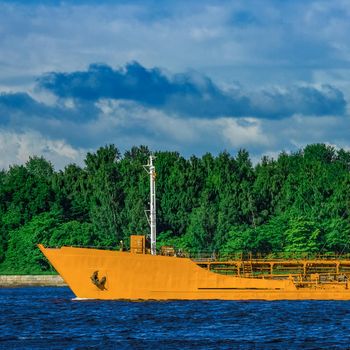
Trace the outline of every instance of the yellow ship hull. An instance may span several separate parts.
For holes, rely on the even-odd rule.
[[[200,267],[190,259],[165,256],[155,256],[151,255],[83,248],[64,247],[60,248],[46,248],[39,244],[40,249],[78,298],[87,298],[109,300],[118,299],[141,300],[197,300],[201,299],[242,300],[350,300],[350,291],[347,284],[314,285],[301,288],[296,286],[292,279],[276,279],[248,278],[218,274]]]

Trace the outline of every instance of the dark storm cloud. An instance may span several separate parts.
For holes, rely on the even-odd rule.
[[[263,91],[252,98],[254,104],[252,110],[260,117],[270,119],[278,119],[290,117],[294,114],[300,114],[308,116],[342,115],[344,115],[346,108],[346,102],[343,93],[338,89],[330,85],[324,85],[319,88],[310,87],[310,86],[301,87],[293,86],[282,92],[277,90]]]
[[[72,97],[85,100],[96,100],[100,98],[129,99],[147,103],[153,105],[157,105],[164,104],[166,96],[173,94],[177,88],[169,82],[167,78],[160,73],[158,69],[147,70],[137,63],[127,64],[124,70],[114,70],[109,66],[102,64],[94,64],[90,65],[88,71],[68,73],[50,73],[38,79],[39,85],[51,91],[61,97]]]
[[[170,113],[192,117],[198,117],[215,118],[223,116],[230,116],[234,117],[249,116],[270,119],[279,119],[289,117],[294,114],[315,115],[343,115],[346,107],[346,102],[342,92],[331,85],[327,85],[317,88],[309,86],[303,87],[291,87],[283,91],[274,89],[262,91],[253,94],[242,91],[228,92],[221,89],[208,77],[190,74],[177,74],[171,77],[166,76],[159,68],[147,69],[138,63],[134,62],[127,64],[124,68],[114,69],[104,64],[96,64],[90,65],[87,71],[80,71],[68,73],[54,72],[48,73],[39,78],[37,82],[40,87],[50,91],[60,98],[72,98],[78,101],[88,101],[93,102],[103,98],[120,100],[119,99],[134,101],[148,107],[160,109]]]
[[[5,113],[13,112],[17,110],[24,110],[31,114],[35,113],[36,114],[42,114],[47,107],[44,105],[39,103],[33,99],[26,93],[0,93],[0,111],[2,115],[7,114]]]
[[[43,119],[52,118],[62,120],[66,119],[68,120],[81,121],[95,118],[99,110],[93,104],[88,101],[84,101],[84,103],[76,102],[74,108],[68,108],[60,104],[56,104],[52,106],[39,102],[34,99],[28,94],[24,92],[17,92],[15,93],[0,93],[0,123],[4,124],[15,118],[26,119],[33,117],[38,118],[45,118]]]

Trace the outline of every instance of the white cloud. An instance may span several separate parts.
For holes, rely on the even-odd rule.
[[[193,154],[200,156],[207,152],[217,153],[224,150],[234,154],[241,148],[246,148],[250,153],[255,164],[264,155],[269,155],[276,158],[280,151],[294,151],[308,144],[322,142],[349,149],[350,145],[349,135],[350,131],[349,116],[340,117],[336,116],[318,117],[295,115],[291,118],[279,120],[270,120],[250,118],[229,118],[225,117],[214,119],[183,118],[153,109],[143,107],[135,103],[104,99],[97,104],[101,109],[98,118],[83,122],[75,121],[37,118],[21,119],[16,121],[22,128],[0,129],[0,167],[6,167],[11,164],[23,163],[32,155],[42,155],[54,163],[57,168],[63,168],[67,163],[75,162],[81,164],[87,151],[93,150],[106,144],[113,143],[123,152],[135,145],[147,145],[153,150],[166,150],[177,151],[186,156]]]
[[[47,71],[72,71],[83,68],[92,62],[105,62],[115,67],[131,60],[137,60],[149,67],[158,66],[177,71],[193,68],[212,74],[217,74],[225,81],[241,80],[252,85],[265,78],[265,84],[270,84],[280,80],[297,82],[301,79],[312,79],[312,71],[321,67],[324,71],[343,64],[349,59],[350,45],[347,34],[350,30],[350,9],[348,1],[310,1],[306,2],[286,1],[276,6],[275,1],[257,1],[247,2],[242,0],[233,2],[209,2],[199,3],[192,1],[158,4],[158,11],[148,4],[128,5],[108,2],[99,4],[79,5],[63,2],[56,6],[40,4],[41,5],[0,2],[0,65],[1,69],[0,86],[3,80],[16,85],[27,86],[28,79]]]
[[[247,148],[255,161],[265,154],[274,156],[283,150],[292,151],[311,143],[324,142],[347,148],[349,147],[350,121],[349,116],[310,116],[294,115],[290,118],[278,120],[249,118],[234,118],[222,117],[213,119],[207,118],[189,118],[142,106],[134,102],[120,100],[102,99],[94,105],[100,112],[96,117],[85,119],[73,119],[77,112],[73,110],[72,118],[65,117],[61,119],[32,115],[28,116],[24,111],[13,115],[8,125],[2,129],[0,134],[1,154],[1,166],[25,162],[30,155],[42,155],[51,160],[59,168],[70,162],[81,163],[87,149],[93,150],[105,144],[114,143],[122,152],[136,145],[144,144],[155,150],[175,150],[186,156],[195,154],[199,156],[207,152],[217,153],[225,149],[234,154],[241,148]]]
[[[145,143],[155,149],[174,149],[182,152],[186,155],[193,153],[204,153],[208,151],[216,152],[226,149],[237,149],[241,147],[257,146],[261,147],[270,144],[267,138],[261,131],[261,121],[251,118],[243,118],[239,119],[227,118],[208,119],[200,118],[185,118],[150,108],[146,108],[132,102],[122,101],[116,101],[105,99],[98,103],[101,113],[98,118],[85,125],[85,133],[102,142],[113,142],[122,149],[126,149],[134,145]]]
[[[287,150],[288,151],[300,148],[312,143],[326,143],[338,145],[336,147],[348,148],[350,144],[349,133],[350,135],[350,116],[346,115],[342,117],[336,116],[319,117],[295,115],[293,117],[283,120],[274,120],[276,121],[265,120],[262,126],[262,132],[271,140],[270,148],[265,151]]]
[[[269,145],[269,140],[267,136],[262,133],[261,126],[261,121],[251,118],[243,118],[240,120],[229,118],[223,118],[216,121],[221,127],[223,136],[227,139],[231,146],[236,148],[243,147],[249,147],[260,146],[265,147]],[[245,125],[239,125],[243,121]]]
[[[63,140],[52,140],[35,131],[29,130],[25,132],[17,132],[1,129],[0,130],[0,168],[6,168],[10,165],[17,164],[22,164],[28,161],[29,157],[34,155],[43,156],[48,160],[50,160],[59,170],[69,163],[76,163],[81,164],[86,151],[82,149],[76,149]]]
[[[349,99],[350,95],[349,71],[350,43],[347,36],[350,31],[350,6],[347,0],[324,1],[320,0],[275,2],[271,1],[198,2],[190,1],[159,4],[156,10],[142,1],[135,5],[108,3],[81,5],[64,2],[54,5],[0,2],[0,92],[28,91],[39,101],[51,106],[61,103],[74,111],[75,101],[58,101],[56,97],[34,90],[34,79],[44,72],[85,70],[91,62],[104,62],[114,67],[123,66],[127,61],[136,60],[148,67],[162,67],[174,72],[194,69],[209,75],[220,85],[229,89],[239,81],[248,90],[253,86],[258,90],[263,86],[287,86],[302,83],[321,85],[330,84],[340,88]],[[0,130],[0,168],[15,163],[24,163],[32,154],[43,155],[60,167],[69,162],[81,162],[86,149],[92,149],[113,141],[122,151],[138,144],[146,144],[156,150],[168,149],[177,150],[186,155],[220,151],[226,149],[234,153],[239,147],[246,147],[257,160],[262,154],[276,155],[280,150],[293,150],[312,142],[323,142],[349,148],[350,116],[325,117],[295,116],[281,120],[271,120],[242,118],[192,119],[120,101],[102,100],[98,105],[102,113],[95,119],[59,119],[14,113],[10,122]]]

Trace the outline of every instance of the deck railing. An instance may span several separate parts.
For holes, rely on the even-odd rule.
[[[201,261],[205,262],[210,261],[233,261],[237,260],[250,261],[270,261],[293,260],[350,260],[350,253],[322,252],[300,252],[296,251],[292,252],[279,252],[267,253],[245,252],[238,251],[236,252],[191,251],[186,251],[174,248],[175,256],[180,257],[185,257],[199,262]],[[109,250],[119,251],[121,249],[117,246],[97,246],[75,245],[69,245],[70,247]],[[158,254],[161,255],[161,249],[158,249]],[[49,248],[61,248],[56,246],[52,246]]]
[[[186,253],[184,254],[193,260],[198,261],[228,261],[232,260],[255,261],[272,261],[295,260],[350,260],[350,253],[343,254],[331,252],[322,253],[302,252],[283,252],[265,253],[267,254],[259,253],[244,253],[240,252],[224,253],[196,252]]]

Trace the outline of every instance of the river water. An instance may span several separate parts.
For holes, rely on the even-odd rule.
[[[0,349],[177,349],[350,349],[350,302],[334,301],[193,301],[145,302],[109,301],[82,301],[74,300],[74,296],[68,288],[31,287],[27,288],[0,288]]]

